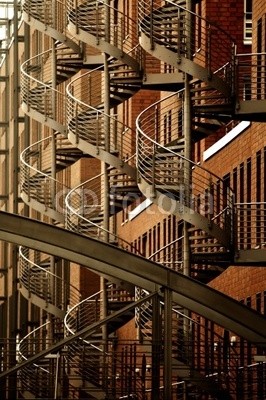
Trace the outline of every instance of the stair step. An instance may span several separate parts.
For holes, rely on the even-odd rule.
[[[212,116],[212,118],[215,114],[220,120],[223,115],[226,119],[231,118],[231,114],[233,113],[233,107],[230,105],[224,104],[226,105],[219,105],[211,104],[213,105],[208,105],[204,104],[206,105],[194,105],[193,108],[193,112],[195,116],[204,116],[207,118],[208,116]]]
[[[207,100],[220,100],[225,101],[226,99],[225,97],[218,93],[217,94],[203,95],[192,96],[191,99],[191,100],[195,101],[202,100],[206,101]],[[194,103],[193,102],[193,106],[198,104]]]
[[[191,256],[191,262],[196,264],[213,265],[219,265],[219,266],[223,265],[228,266],[233,261],[233,257],[231,253],[227,252],[208,252],[204,253],[192,253]]]
[[[214,91],[214,90],[213,86],[206,85],[199,81],[198,81],[195,83],[196,82],[192,83],[192,84],[190,88],[190,92],[193,93],[201,92],[205,91],[209,92],[207,91]],[[199,84],[200,85],[196,86],[197,84],[198,82]]]
[[[111,185],[111,187],[110,196],[114,196],[117,194],[125,193],[123,192],[130,193],[139,193],[140,191],[137,185],[127,185],[125,184],[124,186],[120,185]]]
[[[190,234],[189,239],[190,240],[202,240],[211,239],[212,237],[210,235],[206,234],[202,234],[200,235],[195,235],[191,236]]]
[[[218,243],[191,243],[190,246],[192,248],[201,248],[218,247],[224,247],[224,246]]]
[[[193,124],[194,126],[198,128],[202,128],[207,129],[210,131],[214,131],[214,132],[222,126],[222,125],[219,121],[213,122],[209,122],[195,121],[194,119]]]

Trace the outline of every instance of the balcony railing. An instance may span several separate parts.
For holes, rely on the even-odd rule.
[[[236,242],[237,240],[237,248],[240,250],[255,249],[266,249],[266,202],[248,202],[246,203],[236,203],[236,213],[237,235]]]

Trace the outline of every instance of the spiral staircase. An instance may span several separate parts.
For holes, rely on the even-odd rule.
[[[189,224],[189,237],[193,278],[207,282],[235,261],[235,211],[233,191],[222,179],[198,165],[185,156],[186,144],[183,131],[185,90],[181,89],[165,97],[143,111],[137,119],[137,139],[133,129],[119,119],[118,106],[131,98],[141,88],[175,90],[183,85],[180,71],[190,76],[189,84],[192,113],[191,140],[196,142],[210,135],[232,119],[248,118],[244,97],[247,89],[243,84],[240,66],[236,77],[233,41],[227,34],[184,8],[184,1],[153,1],[152,6],[143,0],[138,1],[139,33],[136,22],[102,1],[68,2],[66,7],[59,2],[28,0],[23,5],[24,21],[53,39],[53,48],[23,63],[21,89],[23,110],[31,117],[52,130],[53,134],[37,141],[21,153],[21,194],[23,201],[64,229],[36,222],[36,228],[28,232],[21,218],[21,232],[16,234],[8,225],[12,218],[1,213],[0,236],[40,252],[38,264],[31,257],[32,251],[23,246],[20,250],[20,292],[52,316],[50,324],[65,316],[65,325],[58,330],[63,339],[55,336],[51,344],[48,324],[34,330],[20,343],[19,363],[0,375],[0,379],[15,371],[19,371],[21,398],[61,396],[65,398],[119,399],[172,398],[177,400],[185,398],[237,399],[238,356],[223,337],[207,327],[216,324],[242,336],[261,349],[265,347],[265,321],[256,313],[196,281],[178,274],[179,268],[169,263],[174,242],[169,244],[168,259],[164,248],[162,259],[157,253],[150,257],[158,262],[147,264],[131,244],[118,237],[113,226],[104,226],[104,204],[107,190],[104,178],[108,177],[109,217],[113,216],[141,195],[150,198],[155,204]],[[108,282],[107,297],[102,291],[83,301],[79,294],[51,270],[44,254],[52,254],[81,264],[105,277]],[[83,157],[96,158],[108,166],[106,174],[101,173],[71,190],[64,183],[64,170]],[[120,342],[115,333],[121,327],[133,320],[134,316],[139,340]],[[173,74],[161,74],[161,81],[150,72],[148,60],[166,62],[172,68]],[[172,137],[159,135],[170,111]],[[256,120],[263,119],[257,99],[251,97],[249,110],[257,109]],[[201,27],[202,41],[200,49],[192,32],[192,28]],[[97,49],[97,55],[88,56],[80,42]],[[134,286],[146,289],[145,296],[135,297]],[[107,301],[107,315],[102,315],[102,301]],[[183,308],[193,311],[193,319],[182,312]],[[167,294],[168,289],[174,293],[169,305]],[[38,387],[32,385],[33,377],[38,377]],[[229,305],[225,312],[219,302]],[[106,30],[106,20],[113,29]],[[33,231],[35,235],[32,245],[30,238]],[[104,247],[106,241],[115,245]],[[86,69],[85,74],[79,74],[80,69]],[[52,80],[50,70],[56,71]],[[249,91],[254,95],[251,82]]]

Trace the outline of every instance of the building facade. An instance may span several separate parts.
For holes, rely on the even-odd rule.
[[[3,2],[0,78],[1,107],[0,132],[1,187],[0,234],[0,316],[1,346],[0,389],[1,399],[113,399],[166,400],[203,399],[262,400],[266,398],[266,271],[266,184],[266,66],[266,6],[264,0],[238,0],[219,3],[215,0],[133,0],[46,1]]]

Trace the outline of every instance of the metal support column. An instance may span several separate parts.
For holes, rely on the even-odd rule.
[[[162,322],[160,306],[160,298],[158,294],[157,296],[153,297],[152,302],[152,400],[160,400],[159,386],[160,388],[160,363],[162,330]]]
[[[164,293],[164,399],[172,399],[172,339],[173,341],[172,334],[172,290],[165,288]]]
[[[188,74],[185,74],[185,80],[184,103],[184,120],[183,131],[185,142],[185,156],[187,160],[191,160],[191,106],[190,93],[189,78]],[[189,234],[188,230],[189,224],[184,220],[184,235],[183,258],[183,273],[188,276],[190,275],[190,255],[189,238]],[[185,187],[184,194],[185,198],[184,199],[186,206],[190,207],[191,201],[191,190],[192,192],[191,183],[191,163],[188,161],[184,161],[184,177]]]
[[[24,46],[24,56],[26,60],[30,58],[30,29],[29,25],[25,23],[24,26],[24,39],[25,37]],[[28,147],[30,144],[30,120],[29,116],[25,114],[24,117],[24,149]],[[25,216],[29,216],[29,206],[24,203],[24,214]]]
[[[183,132],[185,143],[184,155],[187,160],[192,160],[192,142],[191,138],[192,126],[191,99],[190,86],[189,82],[191,77],[186,72],[184,75],[184,119]],[[183,271],[184,275],[191,276],[190,248],[189,239],[189,223],[184,220],[183,233],[184,237],[183,246]],[[184,178],[185,186],[185,198],[186,206],[191,207],[192,191],[193,191],[192,184],[192,171],[190,161],[185,161],[185,174]],[[191,58],[190,50],[192,41],[191,22],[191,14],[187,12],[186,18],[187,28],[186,26],[187,58]],[[189,320],[184,317],[183,324],[183,333],[185,348],[186,350],[186,343],[188,343],[190,332]],[[192,0],[186,0],[186,7],[189,12],[192,7]],[[188,316],[190,315],[189,310],[183,310],[184,314]],[[187,396],[186,389],[183,394],[183,399],[186,400]]]
[[[19,6],[17,0],[14,0],[13,33],[13,66],[9,65],[13,70],[13,86],[9,85],[14,89],[11,93],[12,98],[11,102],[13,109],[13,122],[12,131],[13,156],[11,168],[12,168],[12,187],[10,187],[13,194],[13,203],[11,207],[13,213],[17,214],[19,211],[18,207],[19,197],[19,178],[18,174],[19,168],[19,102],[20,91],[19,74],[19,42],[18,38],[19,34],[18,29],[19,28],[18,19]],[[10,326],[10,330],[9,335],[11,339],[16,339],[19,327],[19,307],[18,284],[18,255],[17,246],[12,245],[12,293],[8,301],[8,318]],[[12,375],[9,379],[9,398],[15,398],[17,393],[17,381],[16,376]],[[17,362],[14,351],[14,353],[12,352],[10,361],[11,365]]]
[[[55,92],[56,86],[56,76],[57,72],[56,63],[56,57],[55,40],[53,40],[52,49],[52,91],[51,96],[52,94],[52,115],[55,120],[56,116],[56,90]],[[51,186],[52,184],[51,191],[51,198],[55,200],[56,190],[55,184],[56,174],[56,149],[55,132],[52,133],[51,154],[51,175],[52,179]]]
[[[109,119],[110,111],[110,84],[108,62],[108,54],[104,54],[104,125],[105,145],[105,149],[108,153],[110,150],[110,117]],[[109,164],[104,163],[103,167],[104,177],[104,217],[105,241],[109,241],[109,221],[110,217],[109,194],[110,189],[109,186],[109,178],[108,174]],[[106,13],[106,41],[108,41],[110,36],[109,28],[109,22],[110,18],[109,14],[110,12],[108,6],[105,7]]]
[[[109,81],[108,58],[108,54],[104,54],[104,126],[105,146],[105,150],[110,152],[110,123],[109,119],[110,109],[110,85]],[[102,164],[103,174],[103,184],[104,188],[103,199],[103,214],[104,218],[103,222],[104,228],[104,239],[107,243],[110,240],[109,235],[110,214],[109,197],[110,190],[109,183],[109,165],[103,162]],[[102,293],[102,315],[104,319],[107,315],[108,300],[107,285],[106,278],[102,277],[100,282]],[[106,24],[105,25],[105,38],[108,42],[110,35],[110,10],[107,4],[105,7]],[[107,350],[107,342],[108,336],[107,329],[107,325],[102,325],[103,349],[103,353],[106,354]],[[108,379],[107,372],[107,361],[103,356],[103,364],[105,369],[104,378],[104,384],[106,384]]]
[[[52,135],[51,144],[51,176],[52,180],[49,184],[51,185],[51,201],[53,202],[56,197],[56,146],[55,133],[53,130]],[[53,40],[52,47],[52,95],[52,117],[55,118],[56,116],[56,91],[55,93],[56,85],[56,77],[57,73],[56,64],[56,59],[55,40]],[[58,297],[56,292],[55,294],[56,289],[56,285],[53,277],[50,277],[50,286],[49,284],[50,289],[53,294],[55,299],[59,298]],[[50,269],[55,275],[55,260],[52,255],[50,258]],[[54,204],[51,205],[54,206]]]

